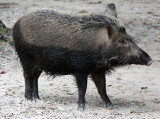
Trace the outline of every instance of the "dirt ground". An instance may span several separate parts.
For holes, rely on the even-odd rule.
[[[6,70],[6,74],[0,74],[0,119],[6,118],[11,119],[33,118],[34,119],[72,119],[76,118],[81,119],[149,119],[160,119],[160,38],[157,36],[160,36],[160,0],[114,0],[117,7],[118,15],[119,19],[123,21],[127,30],[128,34],[132,35],[136,43],[149,54],[150,54],[155,61],[150,67],[137,65],[132,65],[119,68],[110,75],[106,75],[107,88],[107,92],[114,106],[114,110],[108,110],[103,107],[102,101],[93,82],[89,79],[86,97],[86,112],[81,112],[77,111],[77,102],[78,94],[76,85],[73,77],[69,75],[53,78],[48,76],[43,73],[39,80],[39,92],[41,100],[34,102],[25,100],[24,95],[24,85],[23,72],[18,58],[14,50],[14,48],[7,44],[0,44],[0,72]],[[53,9],[60,12],[65,12],[77,14],[83,14],[89,12],[104,12],[107,4],[111,2],[111,0],[102,0],[99,2],[96,0],[0,0],[0,19],[4,22],[6,26],[12,28],[14,24],[19,18],[25,14],[38,9]],[[8,4],[1,4],[6,3]]]

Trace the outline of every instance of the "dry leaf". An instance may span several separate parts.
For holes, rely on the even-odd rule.
[[[88,13],[88,11],[84,10],[82,10],[78,13]]]
[[[121,78],[117,77],[117,80],[123,80]]]
[[[0,74],[5,74],[7,72],[4,70],[0,72]]]
[[[147,89],[149,87],[141,87],[141,89]]]
[[[88,2],[88,4],[99,4],[103,2],[99,1],[97,2]]]
[[[106,87],[111,87],[113,85],[109,85]]]

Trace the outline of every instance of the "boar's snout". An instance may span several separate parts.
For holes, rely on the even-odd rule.
[[[135,44],[132,42],[132,43],[131,47],[132,46],[129,55],[130,53],[128,63],[131,64],[137,64],[150,66],[154,60],[144,51]]]
[[[143,50],[142,53],[141,52],[139,59],[140,57],[141,64],[144,65],[150,66],[154,60],[145,52]]]
[[[138,51],[137,56],[132,56],[134,55],[130,56],[129,64],[137,64],[150,66],[154,60],[145,52],[139,48],[139,53]]]

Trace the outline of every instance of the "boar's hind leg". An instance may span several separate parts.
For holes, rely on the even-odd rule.
[[[38,70],[40,69],[34,68],[33,69],[25,70],[24,71],[25,85],[25,98],[33,100],[31,99],[39,99],[38,90],[38,79],[42,71]]]
[[[100,95],[105,104],[105,107],[112,109],[113,107],[112,103],[111,102],[106,93],[106,89],[105,74],[104,73],[101,73],[97,74],[92,74],[92,78],[98,90],[98,92]]]
[[[76,75],[78,74],[75,75],[78,89],[79,94],[78,105],[78,110],[80,111],[84,111],[85,107],[85,96],[87,85],[87,75],[81,74]]]
[[[35,65],[34,59],[32,57],[28,56],[23,53],[20,53],[19,56],[23,69],[24,73],[22,74],[24,74],[25,82],[25,98],[28,99],[32,100],[33,99],[39,99],[38,90],[38,79],[42,71],[37,67]]]

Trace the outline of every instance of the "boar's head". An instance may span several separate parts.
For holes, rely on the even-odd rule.
[[[110,44],[109,49],[109,56],[110,56],[109,60],[110,64],[115,65],[133,64],[148,65],[149,67],[153,61],[153,59],[144,51],[140,48],[133,42],[131,38],[126,32],[125,28],[123,27],[113,28],[115,27],[108,27],[108,35]]]

